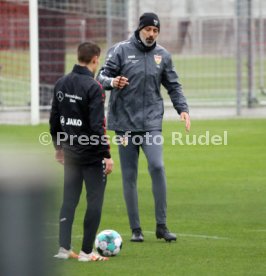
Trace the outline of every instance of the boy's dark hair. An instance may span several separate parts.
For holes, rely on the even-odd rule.
[[[87,42],[80,44],[78,47],[78,61],[84,63],[89,64],[94,56],[98,56],[99,58],[101,50],[99,46],[96,44],[92,42]]]

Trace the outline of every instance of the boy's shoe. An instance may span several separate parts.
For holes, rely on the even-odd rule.
[[[102,256],[97,253],[92,251],[92,252],[88,254],[84,253],[86,252],[80,251],[78,258],[78,261],[84,262],[95,261],[107,261],[110,259],[106,257],[104,257]]]
[[[161,224],[157,225],[156,232],[156,237],[159,239],[163,239],[161,238],[166,239],[164,240],[168,242],[175,241],[176,241],[176,235],[174,233],[170,233],[167,227],[165,227],[167,226],[162,224],[160,225]]]
[[[59,254],[54,255],[55,258],[62,259],[78,259],[78,255],[73,251],[71,249],[69,250],[64,249],[66,248],[60,247],[58,253]]]
[[[132,236],[130,241],[133,242],[143,242],[144,240],[144,236],[142,232],[141,228],[135,228],[137,229],[133,229],[132,232]]]

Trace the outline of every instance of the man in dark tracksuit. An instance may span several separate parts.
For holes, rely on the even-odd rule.
[[[113,164],[109,150],[109,145],[105,138],[104,98],[104,94],[100,85],[94,78],[99,62],[100,48],[95,44],[88,42],[80,45],[78,49],[78,57],[79,65],[75,65],[72,72],[58,80],[54,89],[54,94],[50,119],[50,132],[52,136],[56,151],[56,158],[60,163],[64,164],[64,196],[60,214],[60,221],[59,240],[60,248],[58,254],[54,256],[60,259],[77,258],[81,261],[85,261],[106,260],[106,259],[93,252],[93,245],[100,220],[106,182],[106,174],[111,173]],[[71,249],[71,234],[75,211],[79,200],[82,189],[83,179],[85,182],[87,193],[87,208],[84,220],[84,235],[82,244],[82,248],[79,255],[75,254]]]
[[[129,40],[114,45],[108,52],[106,63],[99,73],[98,78],[104,88],[111,91],[108,114],[108,129],[115,130],[117,134],[124,135],[126,131],[130,131],[129,137],[124,139],[125,143],[119,146],[119,150],[123,181],[124,197],[126,202],[129,220],[132,231],[132,236],[131,241],[140,242],[144,240],[140,223],[138,208],[137,181],[138,159],[140,145],[145,154],[148,162],[149,171],[152,179],[152,185],[155,204],[156,230],[156,234],[157,238],[163,238],[167,241],[176,240],[176,235],[168,231],[166,224],[166,182],[162,154],[162,146],[155,142],[161,134],[164,109],[163,100],[160,91],[161,83],[166,88],[173,104],[178,113],[185,122],[187,131],[190,129],[190,118],[188,112],[188,106],[176,73],[173,66],[171,56],[166,49],[155,43],[160,31],[160,22],[158,16],[153,13],[145,13],[140,17],[139,26],[133,35]]]

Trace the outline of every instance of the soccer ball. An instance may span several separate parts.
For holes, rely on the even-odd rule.
[[[104,230],[97,235],[95,242],[95,246],[99,254],[103,256],[116,256],[120,251],[122,247],[122,239],[119,233],[113,230]]]

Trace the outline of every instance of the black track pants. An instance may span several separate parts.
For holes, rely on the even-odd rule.
[[[83,228],[84,226],[84,233],[82,246],[82,250],[87,254],[92,251],[95,238],[100,222],[106,182],[106,177],[104,173],[104,168],[102,165],[96,166],[83,166],[72,164],[64,164],[64,192],[63,203],[61,208],[60,217],[59,242],[61,247],[63,247],[68,250],[71,248],[71,238],[73,219],[74,221],[75,210],[78,204],[82,189],[83,181],[84,179],[87,193],[86,197],[87,201],[87,209],[85,214]]]

